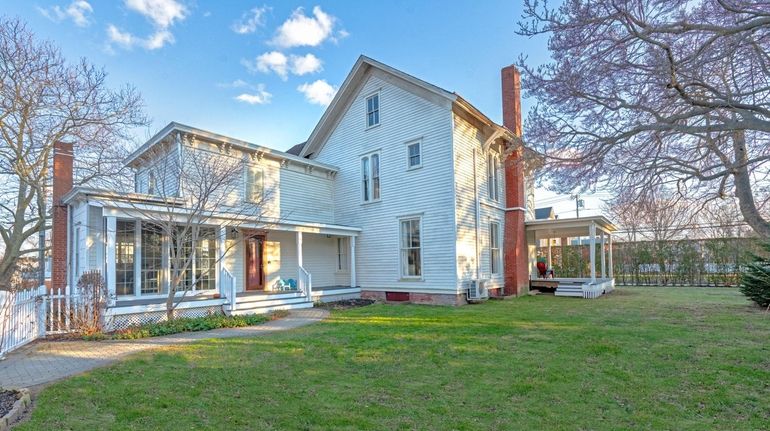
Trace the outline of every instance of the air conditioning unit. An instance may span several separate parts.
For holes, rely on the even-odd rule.
[[[489,295],[486,286],[486,280],[479,280],[476,279],[472,280],[468,280],[466,283],[466,297],[469,302],[476,301],[480,301],[488,299]]]

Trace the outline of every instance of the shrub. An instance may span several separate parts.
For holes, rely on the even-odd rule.
[[[111,337],[113,339],[135,339],[168,335],[184,332],[192,332],[203,331],[221,328],[230,328],[250,326],[261,324],[274,318],[274,315],[256,315],[228,316],[220,314],[213,314],[208,316],[193,318],[179,318],[168,321],[148,324],[132,327],[115,332]]]
[[[740,291],[751,300],[760,306],[770,308],[770,256],[770,240],[762,244],[762,248],[764,251],[765,256],[754,255],[753,262],[747,265],[741,276]]]

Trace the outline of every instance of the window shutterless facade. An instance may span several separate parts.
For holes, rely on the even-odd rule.
[[[337,238],[337,271],[348,271],[347,254],[347,242],[345,238]]]
[[[421,217],[415,217],[413,218],[407,218],[399,220],[400,233],[399,231],[400,241],[401,278],[422,278],[422,258],[421,247],[422,243],[421,232]]]
[[[130,221],[118,220],[116,224],[115,249],[115,281],[116,295],[122,296],[129,295],[134,295],[134,266],[136,246],[135,241],[135,221],[131,220]]]
[[[500,274],[500,226],[498,222],[491,222],[489,225],[489,242],[490,246],[489,250],[490,262],[490,270],[491,274]]]
[[[421,141],[411,143],[407,144],[407,165],[408,169],[419,168],[422,164],[422,160]]]
[[[490,199],[494,201],[499,201],[499,160],[496,154],[490,153],[487,157],[487,177],[488,194]]]
[[[361,172],[362,198],[363,202],[368,202],[380,200],[380,157],[379,153],[374,153],[361,158]]]
[[[141,281],[140,294],[157,294],[167,292],[162,279],[163,269],[163,238],[158,227],[143,222],[141,236]]]
[[[245,193],[246,201],[254,203],[259,203],[263,200],[264,179],[264,175],[261,168],[247,165],[245,167],[246,171],[245,186]]]
[[[366,98],[366,127],[372,127],[379,124],[380,121],[379,116],[379,93],[376,93]]]

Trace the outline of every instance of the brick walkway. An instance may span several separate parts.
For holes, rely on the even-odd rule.
[[[7,388],[30,387],[48,383],[102,366],[107,365],[129,354],[157,347],[187,343],[202,339],[260,336],[279,331],[287,330],[317,322],[328,316],[328,311],[317,308],[293,310],[287,317],[256,326],[240,328],[227,328],[208,331],[176,334],[171,336],[148,338],[136,340],[89,342],[85,341],[38,341],[9,354],[6,359],[0,362],[0,387]]]

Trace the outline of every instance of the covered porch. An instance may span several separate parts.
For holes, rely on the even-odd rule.
[[[105,315],[115,328],[161,320],[165,317],[166,304],[175,268],[186,265],[182,270],[183,288],[175,293],[176,315],[190,317],[214,313],[244,314],[269,312],[274,310],[312,307],[314,302],[355,297],[360,292],[356,280],[356,242],[360,228],[296,220],[255,220],[243,215],[236,218],[225,213],[210,215],[197,224],[197,233],[182,240],[168,226],[158,227],[158,217],[152,217],[157,205],[153,202],[142,202],[143,207],[120,200],[83,200],[73,202],[68,234],[72,241],[69,250],[68,284],[74,292],[81,275],[98,270],[103,276],[109,300]],[[191,223],[180,216],[180,223]],[[180,265],[179,259],[188,261]]]
[[[529,274],[531,289],[552,290],[556,296],[567,296],[587,298],[596,298],[613,290],[615,284],[613,272],[612,233],[617,229],[605,216],[591,217],[526,221],[526,228],[530,258]],[[565,263],[567,259],[564,247],[579,246],[578,257],[573,256],[573,264],[570,268]]]

